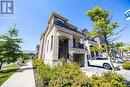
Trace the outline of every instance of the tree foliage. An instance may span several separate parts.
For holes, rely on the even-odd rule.
[[[125,46],[124,45],[124,43],[122,42],[118,42],[114,44],[114,48],[115,48],[117,53],[120,53],[121,51],[121,47]]]
[[[96,52],[104,50],[104,48],[100,46],[96,45],[92,47],[89,49],[93,52]]]
[[[105,43],[108,44],[109,42],[109,37],[115,34],[114,31],[118,26],[119,25],[115,22],[111,22],[110,13],[109,11],[105,10],[103,10],[103,9],[99,7],[96,7],[91,10],[89,10],[88,9],[87,14],[91,20],[92,20],[94,24],[93,25],[93,31],[88,34],[91,36],[96,36],[103,37],[105,39]]]
[[[113,56],[111,54],[111,46],[112,42],[110,42],[114,40],[111,39],[113,35],[116,35],[115,32],[114,32],[117,27],[119,27],[117,22],[111,22],[110,12],[99,7],[96,7],[91,10],[88,10],[86,14],[89,16],[90,20],[94,21],[93,22],[93,31],[89,33],[89,36],[93,37],[97,36],[95,37],[99,36],[97,37],[102,37],[104,40],[104,45],[106,49],[106,51],[109,57]],[[113,69],[114,67],[114,66],[111,59],[110,59]]]
[[[6,62],[7,63],[14,62],[20,57],[22,53],[20,45],[21,42],[22,44],[22,40],[19,38],[18,37],[18,29],[17,31],[16,27],[12,27],[14,28],[10,28],[6,34],[0,36],[0,56],[1,54],[0,58],[0,62],[2,63]]]

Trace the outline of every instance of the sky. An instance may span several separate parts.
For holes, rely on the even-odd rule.
[[[122,41],[126,43],[130,43],[130,21],[127,21],[125,17],[124,12],[129,9],[130,9],[130,0],[15,0],[15,13],[14,17],[8,17],[6,18],[0,17],[0,34],[2,34],[6,33],[8,29],[12,26],[16,24],[17,28],[19,31],[19,37],[22,38],[23,42],[21,45],[22,49],[25,50],[35,50],[37,44],[39,44],[39,41],[42,31],[43,33],[47,25],[48,20],[52,12],[54,11],[61,15],[65,17],[69,20],[68,22],[78,27],[79,30],[86,28],[90,31],[92,31],[92,27],[93,23],[92,22],[86,14],[85,14],[87,10],[89,10],[95,7],[96,6],[102,7],[103,9],[111,11],[110,12],[111,17],[112,15],[112,20],[113,22],[117,22],[119,25],[119,30],[125,28],[123,32],[121,32],[121,36],[119,40],[117,41]]]

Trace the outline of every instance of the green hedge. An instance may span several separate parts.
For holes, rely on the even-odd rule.
[[[119,74],[112,72],[108,72],[101,75],[103,76],[94,75],[91,77],[87,77],[81,70],[80,72],[80,68],[78,64],[74,63],[70,63],[62,62],[54,67],[52,68],[50,68],[50,66],[43,63],[44,62],[40,59],[38,59],[34,61],[34,64],[36,68],[40,78],[43,83],[44,86],[45,84],[49,87],[127,87],[127,86],[124,81],[124,77],[121,75],[117,75]]]
[[[43,60],[41,59],[36,59],[36,61],[35,59],[33,63],[34,65],[34,66],[36,69],[39,76],[40,81],[42,82],[45,87],[46,84],[47,86],[50,80],[51,75],[52,76],[53,71],[50,67],[49,65],[44,64]]]
[[[130,62],[124,62],[123,64],[123,68],[126,69],[130,70]]]
[[[78,65],[75,63],[68,63],[62,62],[62,64],[60,64],[54,67],[54,72],[51,78],[49,85],[49,87],[87,87],[91,86],[91,82],[90,78],[86,77],[84,73],[80,71],[79,65]]]
[[[101,76],[93,75],[92,78],[92,87],[127,87],[126,83],[124,81],[124,77],[123,76],[118,74],[114,72],[108,72],[106,73],[105,73]]]

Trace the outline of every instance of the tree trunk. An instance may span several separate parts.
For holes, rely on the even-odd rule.
[[[107,46],[106,50],[108,55],[110,59],[110,62],[112,66],[112,70],[114,70],[115,69],[112,59],[110,55],[110,48],[108,47],[109,43],[107,39],[107,37],[108,36],[104,35],[105,43]]]
[[[0,62],[0,70],[1,72],[3,62]]]

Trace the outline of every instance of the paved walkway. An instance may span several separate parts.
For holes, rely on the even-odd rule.
[[[32,63],[30,60],[29,62],[25,64],[25,65],[20,68],[20,70],[19,70],[8,79],[1,87],[35,87],[34,75],[33,74]]]

